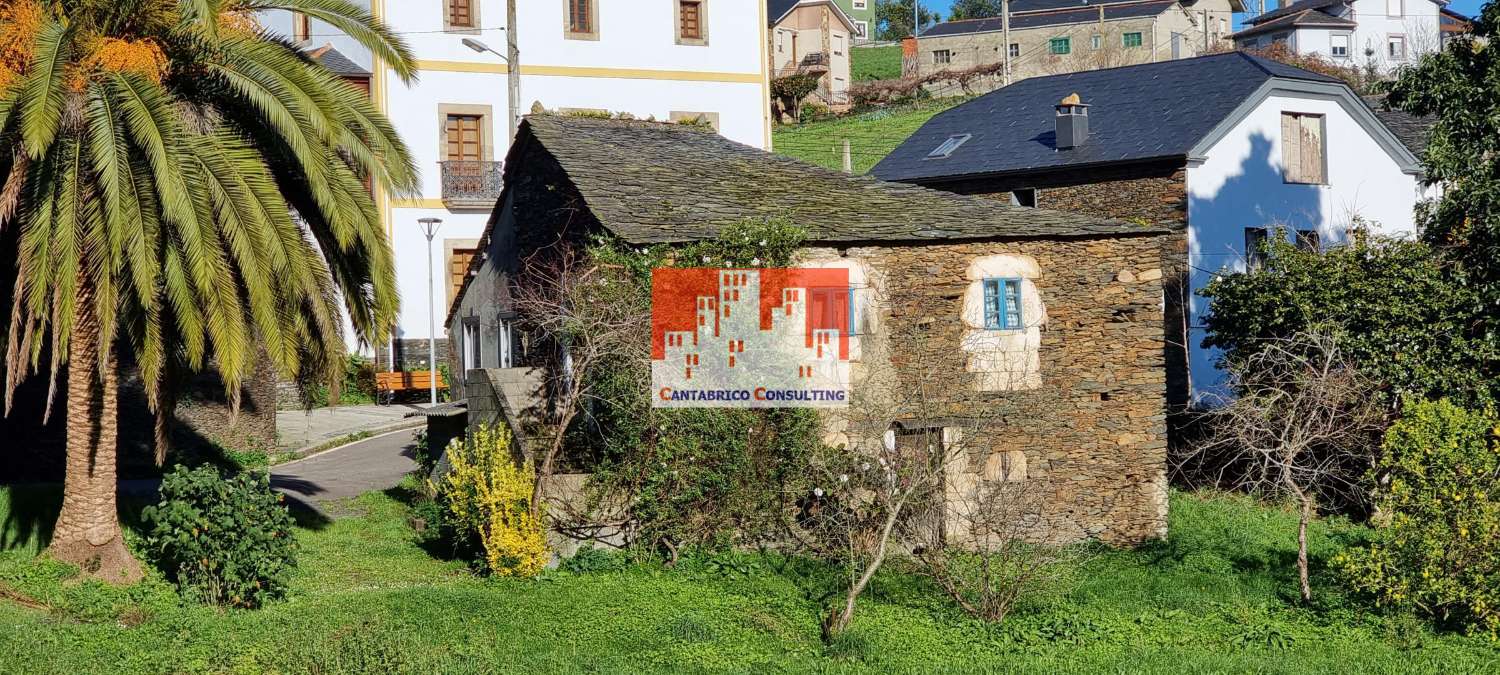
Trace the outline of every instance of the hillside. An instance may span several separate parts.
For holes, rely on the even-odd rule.
[[[920,102],[905,106],[888,108],[842,117],[817,120],[798,125],[778,126],[773,133],[773,148],[775,152],[832,169],[842,169],[842,143],[846,139],[850,140],[853,171],[859,175],[867,172],[933,116],[962,102],[964,98],[948,98]]]

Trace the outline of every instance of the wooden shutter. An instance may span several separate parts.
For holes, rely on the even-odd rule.
[[[449,4],[449,25],[457,27],[474,27],[472,7],[472,0],[448,0]]]
[[[568,0],[569,18],[569,31],[573,33],[591,33],[593,24],[591,15],[592,5],[592,0]]]
[[[680,30],[680,37],[688,39],[701,39],[702,31],[701,2],[696,0],[681,0],[679,4]]]
[[[1300,133],[1300,122],[1297,115],[1293,113],[1282,113],[1281,120],[1281,133],[1283,156],[1283,161],[1285,180],[1292,182],[1301,182],[1302,171]]]
[[[1320,184],[1325,182],[1325,165],[1322,140],[1323,130],[1323,117],[1319,115],[1300,115],[1299,120],[1300,126],[1301,158],[1303,182]]]
[[[450,300],[456,297],[462,285],[472,259],[476,255],[477,249],[467,248],[456,248],[451,250],[449,271],[450,281],[450,291],[449,296]]]
[[[481,115],[447,115],[445,134],[447,145],[446,161],[480,161],[482,157],[482,144]]]

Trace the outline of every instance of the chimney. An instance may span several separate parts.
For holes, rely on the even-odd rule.
[[[1061,100],[1056,107],[1056,119],[1055,148],[1060,149],[1070,149],[1082,145],[1088,137],[1089,130],[1088,105],[1081,102],[1081,98],[1077,93],[1073,93]]]

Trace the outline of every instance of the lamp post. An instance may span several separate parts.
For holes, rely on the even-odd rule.
[[[435,342],[436,330],[435,326],[434,277],[432,259],[432,242],[437,231],[443,221],[439,218],[428,217],[419,219],[419,223],[427,240],[428,284],[429,328],[429,365],[430,403],[435,406],[437,402],[437,367],[435,355]]]
[[[507,30],[507,43],[509,55],[502,54],[480,41],[472,38],[463,38],[461,41],[463,45],[478,53],[490,53],[500,58],[507,64],[508,106],[510,111],[509,120],[509,140],[513,140],[517,131],[520,119],[520,71],[518,63],[519,53],[514,37],[514,32]]]

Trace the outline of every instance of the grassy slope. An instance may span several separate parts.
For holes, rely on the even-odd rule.
[[[900,45],[877,47],[855,47],[850,50],[851,62],[851,77],[854,82],[868,80],[891,79],[900,78],[902,69],[902,49]]]
[[[1180,672],[1214,670],[1277,672],[1494,672],[1500,653],[1490,642],[1445,635],[1370,615],[1319,579],[1320,600],[1311,608],[1296,607],[1292,574],[1294,518],[1288,513],[1259,508],[1240,498],[1174,496],[1170,540],[1136,551],[1109,553],[1091,563],[1080,586],[1059,605],[1030,609],[995,627],[962,616],[920,579],[892,571],[878,577],[849,638],[830,651],[819,642],[816,596],[831,577],[808,564],[744,554],[727,567],[690,559],[674,571],[642,566],[580,575],[555,572],[538,581],[475,579],[454,562],[434,558],[414,544],[404,504],[384,494],[368,494],[349,507],[364,514],[300,532],[301,564],[289,598],[257,612],[180,606],[170,589],[157,580],[126,591],[66,582],[67,568],[33,560],[34,541],[17,541],[0,495],[0,523],[7,529],[0,557],[0,596],[8,587],[54,608],[30,609],[0,597],[0,647],[6,671],[36,673],[95,671],[105,665],[128,672],[512,672],[684,670],[885,671],[939,670]],[[1341,543],[1359,538],[1364,530],[1337,522],[1321,524],[1313,531],[1313,558],[1321,564]]]
[[[844,139],[850,139],[853,168],[856,174],[864,174],[933,116],[960,103],[962,99],[952,98],[919,102],[911,105],[877,110],[845,117],[826,119],[798,125],[777,127],[773,133],[773,146],[775,152],[836,170],[842,170],[842,144]]]

